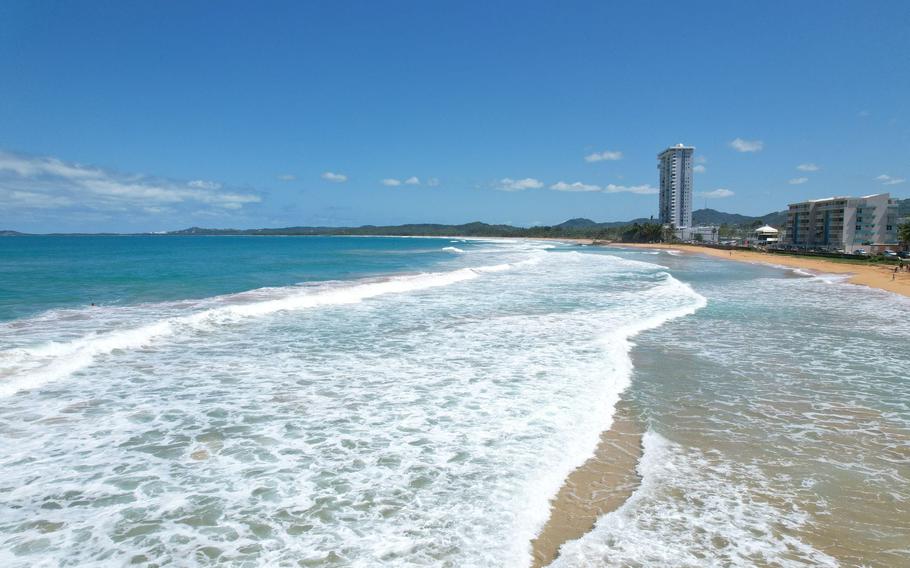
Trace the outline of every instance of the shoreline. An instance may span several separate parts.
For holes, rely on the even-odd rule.
[[[829,260],[759,252],[760,251],[725,250],[686,244],[611,243],[610,245],[619,248],[676,250],[685,254],[701,254],[719,259],[763,264],[778,267],[802,269],[810,272],[848,275],[847,283],[883,290],[910,298],[910,273],[906,272],[893,273],[893,266],[884,265],[841,263]]]
[[[532,557],[532,568],[543,568],[553,562],[559,555],[559,550],[566,542],[579,539],[592,530],[600,517],[621,507],[638,487],[640,483],[637,467],[642,455],[642,439],[645,429],[628,400],[621,399],[616,405],[611,427],[602,433],[594,454],[582,465],[569,474],[557,495],[550,500],[550,518],[535,538],[531,541]]]
[[[558,557],[561,546],[567,542],[580,538],[592,530],[600,517],[617,509],[625,503],[640,483],[637,467],[642,451],[641,440],[644,429],[636,420],[628,402],[623,398],[617,403],[612,427],[603,432],[593,455],[565,479],[559,493],[551,499],[549,520],[531,543],[533,568],[541,568],[548,565]],[[771,254],[757,251],[728,250],[682,244],[609,243],[590,239],[554,238],[537,238],[528,240],[561,242],[567,244],[594,246],[611,246],[619,248],[675,250],[685,254],[701,254],[719,259],[762,264],[779,268],[799,269],[814,273],[842,274],[848,277],[847,282],[910,297],[910,272],[899,273],[891,280],[893,267],[868,264],[849,264],[820,259]]]

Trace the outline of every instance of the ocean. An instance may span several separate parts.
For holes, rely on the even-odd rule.
[[[550,517],[550,502],[570,474],[590,457],[621,403],[644,433],[635,489],[620,507],[600,517],[592,531],[564,545],[554,566],[910,566],[910,300],[829,277],[664,251],[640,251],[504,239],[306,237],[45,237],[0,238],[0,566],[530,566],[532,541]]]

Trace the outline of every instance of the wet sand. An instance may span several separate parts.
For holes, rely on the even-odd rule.
[[[906,272],[893,273],[894,265],[884,265],[838,262],[831,260],[801,257],[789,255],[737,250],[730,251],[694,245],[676,244],[645,244],[617,243],[610,246],[637,248],[673,249],[692,254],[702,254],[722,259],[746,262],[754,262],[802,269],[819,273],[850,274],[849,283],[880,289],[910,297],[910,273]]]
[[[622,506],[640,484],[636,469],[641,453],[642,425],[634,418],[635,414],[626,401],[621,401],[617,406],[612,429],[603,433],[594,456],[569,475],[557,496],[553,499],[550,518],[542,531],[532,542],[533,564],[535,568],[547,566],[558,556],[559,548],[566,542],[580,538],[593,528],[598,518]],[[703,254],[722,259],[798,268],[812,272],[850,275],[849,282],[910,296],[910,272],[897,273],[892,281],[893,266],[855,263],[841,263],[828,260],[771,254],[754,251],[730,251],[690,245],[603,243],[612,246],[636,248],[673,249],[688,254]],[[803,537],[820,549],[839,558],[858,562],[869,556],[868,551],[860,552],[847,527],[829,527],[822,534],[809,533]],[[551,239],[585,245],[601,245],[588,239]],[[893,551],[882,551],[883,560],[893,560]]]
[[[569,475],[562,488],[552,502],[551,516],[541,533],[532,541],[533,567],[538,568],[548,565],[557,557],[560,545],[568,541],[578,539],[593,528],[597,518],[616,509],[624,503],[638,486],[640,481],[635,468],[642,453],[641,444],[643,428],[634,418],[630,406],[623,400],[617,406],[612,427],[602,435],[594,456]]]

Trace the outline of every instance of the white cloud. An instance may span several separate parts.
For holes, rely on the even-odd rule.
[[[796,168],[797,170],[805,172],[815,172],[820,170],[820,167],[813,163],[805,163],[799,164]]]
[[[203,180],[194,180],[187,183],[188,186],[193,188],[200,189],[216,190],[221,188],[221,184],[215,182]]]
[[[698,173],[704,173],[706,172],[706,168],[703,164],[698,164],[693,167],[693,172]]]
[[[613,184],[609,184],[602,190],[606,193],[615,193],[626,192],[636,194],[654,194],[659,193],[659,189],[647,184],[632,186],[626,186]]]
[[[333,182],[338,183],[346,182],[348,178],[347,176],[343,174],[327,171],[320,175],[322,179]]]
[[[71,179],[98,177],[104,174],[102,170],[75,163],[68,164],[56,158],[50,157],[25,157],[0,151],[0,170],[12,171],[23,177],[48,176],[56,176]]]
[[[549,186],[550,190],[566,192],[583,192],[592,193],[596,192],[609,193],[630,193],[643,195],[660,193],[658,188],[646,184],[631,186],[612,184],[602,187],[598,185],[579,182],[568,183],[563,181],[559,181]],[[498,189],[506,191],[518,191],[543,187],[543,183],[538,180],[531,178],[516,180],[509,178],[503,178],[499,183]]]
[[[732,196],[736,193],[728,189],[723,188],[719,188],[712,191],[704,192],[699,192],[699,196],[700,195],[707,198],[724,198]]]
[[[50,209],[66,207],[74,204],[73,200],[65,196],[58,196],[37,192],[24,191],[8,189],[0,186],[0,203],[12,208],[37,209]]]
[[[504,178],[499,181],[499,186],[496,188],[505,191],[520,191],[530,189],[535,189],[543,187],[543,183],[540,181],[533,178],[526,178],[518,180],[510,178]]]
[[[894,185],[906,182],[906,178],[900,178],[894,177],[884,174],[875,177],[876,181],[881,181],[885,185]]]
[[[862,118],[869,117],[871,114],[871,112],[867,110],[863,110],[858,113],[858,116]]]
[[[621,151],[617,151],[605,150],[606,151],[593,153],[584,157],[587,162],[614,161],[620,160],[623,158],[623,154]]]
[[[788,181],[789,184],[794,185],[798,185],[806,183],[810,180],[806,177],[796,177],[798,178],[793,178]]]
[[[414,186],[418,186],[421,185],[421,180],[416,176],[412,176],[403,180],[395,178],[386,178],[379,181],[385,186],[394,187],[401,186],[402,184]],[[427,186],[434,187],[438,185],[438,179],[434,178],[429,178],[426,184]]]
[[[749,141],[741,138],[737,138],[730,142],[731,147],[740,152],[760,152],[763,148],[763,142],[760,140]]]
[[[586,184],[579,182],[575,182],[571,184],[561,181],[549,186],[549,189],[558,191],[577,192],[591,192],[602,191],[602,189],[599,185]]]
[[[699,155],[694,158],[695,163],[698,164],[704,164],[708,161],[706,157],[702,155]]]
[[[281,181],[292,181],[296,180],[296,176],[292,174],[282,174],[277,176],[277,179]]]
[[[31,157],[0,151],[0,207],[24,209],[46,209],[67,207],[100,211],[131,212],[153,212],[165,205],[192,204],[203,204],[222,209],[240,209],[246,204],[261,202],[261,196],[248,192],[222,191],[220,183],[202,180],[178,181],[138,174],[125,174],[63,161],[53,157]]]

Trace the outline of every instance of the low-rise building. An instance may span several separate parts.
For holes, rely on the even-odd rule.
[[[754,240],[756,244],[763,246],[773,245],[779,243],[779,230],[769,225],[765,225],[758,228],[753,232],[754,236]]]
[[[678,240],[685,241],[689,241],[711,243],[715,244],[719,242],[719,227],[712,225],[703,225],[691,227],[682,227],[674,229],[674,235]]]
[[[888,193],[859,197],[834,197],[789,204],[787,224],[780,241],[781,245],[804,249],[840,250],[850,253],[863,249],[872,252],[897,244],[897,204]]]

